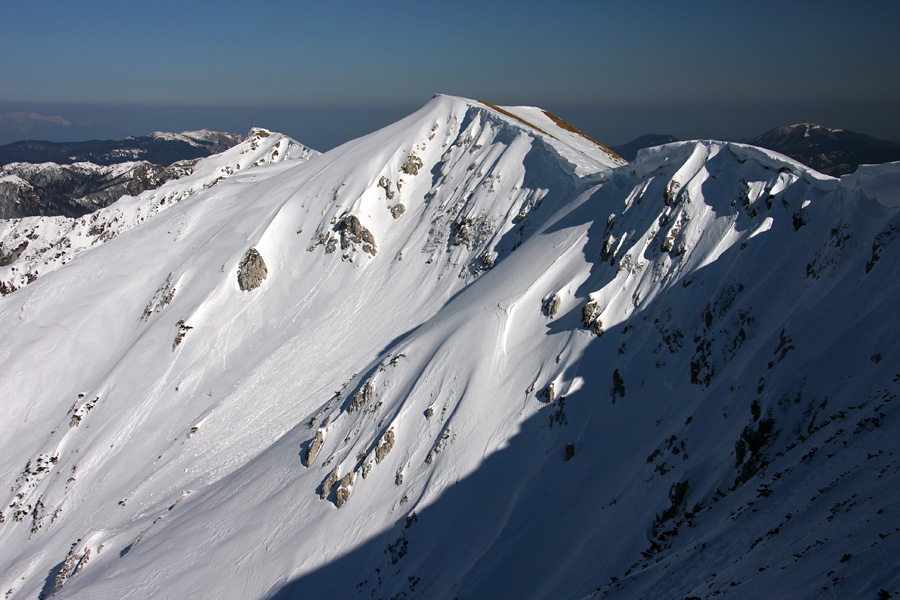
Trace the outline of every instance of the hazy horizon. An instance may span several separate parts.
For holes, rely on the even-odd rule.
[[[637,5],[564,0],[551,7],[537,1],[480,3],[463,0],[451,6],[423,5],[405,0],[381,6],[344,2],[312,6],[272,1],[248,7],[236,2],[111,3],[100,0],[66,3],[37,0],[6,5],[0,34],[0,114],[19,112],[61,117],[72,123],[17,131],[0,127],[0,144],[21,139],[79,140],[106,139],[203,128],[245,133],[253,126],[268,127],[322,151],[376,130],[418,109],[435,93],[448,93],[505,105],[535,105],[554,112],[603,143],[616,146],[648,133],[666,133],[681,138],[749,139],[783,123],[814,122],[886,139],[900,139],[900,81],[890,76],[900,65],[900,51],[892,41],[900,7],[864,0],[849,6],[835,0],[816,3],[815,8],[764,0],[747,7],[699,0],[676,4],[652,0]]]
[[[421,103],[386,107],[239,107],[60,105],[43,104],[19,105],[0,103],[0,114],[33,112],[43,116],[59,116],[71,123],[67,125],[40,122],[23,131],[0,130],[0,145],[25,140],[64,142],[97,139],[122,139],[126,137],[147,135],[155,131],[179,132],[188,130],[207,129],[245,134],[253,127],[262,127],[283,133],[317,150],[327,151],[345,142],[375,131],[413,112],[428,100],[424,98]],[[860,106],[857,115],[839,105],[813,107],[752,105],[740,106],[721,106],[714,103],[696,103],[691,105],[572,106],[563,104],[540,106],[558,115],[604,144],[611,146],[627,143],[644,134],[669,134],[681,139],[717,139],[735,141],[747,141],[779,125],[807,122],[850,130],[877,138],[900,141],[900,128],[887,126],[894,106],[874,103]]]

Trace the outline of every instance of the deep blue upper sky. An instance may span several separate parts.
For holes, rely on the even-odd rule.
[[[435,2],[340,0],[318,2],[199,0],[173,2],[8,0],[0,17],[0,114],[15,111],[62,115],[75,126],[56,129],[58,137],[88,131],[99,137],[207,127],[243,132],[255,124],[277,129],[322,149],[381,126],[424,104],[434,93],[449,93],[504,104],[536,104],[557,113],[603,142],[617,144],[647,132],[671,133],[679,137],[749,137],[782,123],[810,121],[900,140],[900,53],[896,40],[900,17],[900,3],[864,0],[854,2],[769,0],[751,2],[644,0],[472,1]]]

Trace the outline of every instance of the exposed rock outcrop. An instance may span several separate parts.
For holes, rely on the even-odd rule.
[[[371,400],[374,395],[374,385],[369,381],[355,394],[351,403],[347,411],[351,413],[360,409],[360,408]]]
[[[316,431],[316,433],[307,450],[306,463],[307,467],[311,466],[319,452],[324,442],[324,437],[321,429]]]
[[[561,299],[558,294],[554,294],[546,299],[542,305],[542,309],[545,315],[552,318],[556,315],[560,307],[561,303]]]
[[[175,324],[178,329],[175,337],[172,348],[173,351],[180,345],[184,338],[187,332],[193,328],[193,327],[185,324],[184,320],[180,320]]]
[[[239,287],[243,291],[250,291],[260,286],[262,281],[266,279],[268,271],[265,263],[261,255],[255,248],[251,248],[247,253],[239,265],[237,275]]]
[[[79,540],[73,543],[61,567],[57,573],[53,585],[53,594],[59,591],[68,579],[81,571],[89,561],[91,552],[89,548],[85,548],[80,552],[76,552],[77,545],[81,540]]]
[[[348,215],[341,219],[338,228],[341,240],[341,249],[346,250],[355,244],[361,244],[363,251],[373,256],[375,255],[377,251],[374,237],[370,231],[362,225],[359,219],[354,215]]]
[[[409,175],[417,175],[420,168],[422,168],[423,164],[422,160],[414,153],[411,153],[408,158],[405,164],[401,167],[401,171]]]
[[[389,429],[376,449],[376,463],[380,464],[382,461],[392,449],[395,442],[395,435],[393,429]]]
[[[354,472],[348,472],[341,480],[339,488],[336,491],[336,506],[339,508],[343,506],[349,498],[351,493],[351,489],[355,481],[356,475]]]
[[[540,391],[539,396],[541,398],[548,403],[553,403],[556,397],[555,390],[555,385],[552,381],[547,387]]]
[[[338,469],[336,466],[335,469],[331,472],[323,483],[321,487],[319,495],[321,499],[326,499],[334,486],[338,481]]]
[[[588,329],[598,336],[602,335],[604,331],[603,327],[603,323],[599,316],[601,312],[597,304],[597,302],[591,299],[584,307],[582,313],[582,326],[586,329]]]

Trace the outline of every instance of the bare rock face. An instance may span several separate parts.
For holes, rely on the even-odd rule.
[[[306,460],[306,465],[311,466],[322,446],[324,442],[324,439],[322,431],[318,430],[308,448]]]
[[[385,176],[381,176],[378,183],[378,186],[384,189],[387,199],[389,200],[393,199],[395,195],[395,191],[393,188],[393,184],[390,179],[386,178]]]
[[[594,300],[590,300],[583,309],[582,314],[582,326],[587,329],[590,328],[597,314],[597,304]]]
[[[359,409],[373,398],[375,390],[374,386],[371,382],[367,382],[354,396],[352,403],[348,408],[348,412],[351,413]]]
[[[380,464],[382,461],[392,449],[395,441],[395,435],[393,429],[389,429],[385,435],[381,443],[376,447],[376,463]]]
[[[250,291],[260,286],[262,282],[267,276],[267,267],[261,255],[255,248],[251,248],[247,253],[238,268],[238,283],[242,291]]]
[[[356,475],[354,472],[349,472],[341,479],[339,488],[336,491],[336,505],[339,509],[349,498],[351,493],[351,489],[355,481]]]
[[[411,153],[408,158],[405,164],[401,167],[401,171],[409,175],[417,175],[420,168],[422,168],[423,164],[422,160],[413,153]]]
[[[345,502],[349,499],[350,494],[350,490],[345,487],[339,487],[336,493],[336,501],[335,501],[337,508],[341,508]]]
[[[7,252],[0,249],[0,266],[6,266],[15,262],[27,248],[29,243],[28,240],[24,240],[21,244]]]
[[[592,299],[584,306],[582,313],[582,326],[591,331],[598,337],[603,334],[604,330],[602,321],[599,317],[601,311],[598,306],[596,301]]]
[[[55,578],[53,592],[54,594],[60,590],[68,579],[81,571],[85,566],[90,558],[91,552],[89,548],[85,548],[83,552],[79,553],[75,551],[76,544],[82,540],[79,539],[70,549],[60,569]]]
[[[325,499],[331,491],[334,486],[338,481],[339,478],[337,466],[329,475],[323,483],[320,492],[320,499]]]
[[[341,249],[345,250],[355,244],[361,244],[364,252],[374,256],[377,251],[374,237],[370,231],[362,225],[359,219],[354,215],[348,215],[340,221],[338,228],[341,240]]]
[[[539,397],[546,401],[549,404],[553,403],[556,397],[555,389],[555,385],[552,381],[550,384],[539,393]]]
[[[554,294],[546,299],[543,304],[542,309],[545,315],[552,318],[556,315],[560,307],[561,303],[561,299],[558,294]]]
[[[178,331],[174,340],[172,348],[173,353],[183,340],[187,332],[194,328],[191,326],[189,326],[184,323],[184,320],[179,320],[176,324]]]

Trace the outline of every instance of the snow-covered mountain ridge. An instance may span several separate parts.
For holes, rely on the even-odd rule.
[[[176,133],[155,132],[147,136],[129,137],[122,140],[93,140],[77,142],[52,142],[36,140],[24,140],[0,146],[0,165],[17,162],[69,164],[79,162],[86,162],[106,166],[124,162],[143,161],[166,166],[181,160],[193,160],[222,152],[244,140],[246,136],[207,130]]]
[[[205,129],[194,131],[185,131],[180,133],[164,132],[154,131],[147,137],[169,141],[180,141],[196,147],[203,148],[211,147],[218,148],[227,148],[237,144],[245,138],[228,133]]]
[[[274,134],[263,129],[253,129],[245,142],[219,154],[184,166],[174,165],[176,171],[183,170],[178,179],[135,196],[125,196],[114,204],[81,217],[27,217],[19,219],[0,220],[0,294],[7,294],[68,262],[76,253],[108,240],[140,223],[161,210],[212,186],[244,169],[279,163],[285,160],[304,160],[318,153],[281,134]],[[128,164],[115,167],[103,167],[82,163],[63,168],[83,167],[91,170],[95,168],[110,170],[112,175],[131,169]],[[23,165],[42,174],[49,165]]]
[[[313,158],[220,173],[221,159],[181,202],[141,213],[144,195],[109,207],[127,228],[0,300],[2,404],[0,466],[9,488],[0,529],[0,589],[13,598],[229,597],[532,598],[839,597],[896,593],[899,508],[893,486],[897,473],[898,320],[890,317],[898,296],[897,164],[837,180],[761,148],[716,142],[682,142],[645,151],[626,165],[525,106],[499,108],[443,95],[392,126]]]

